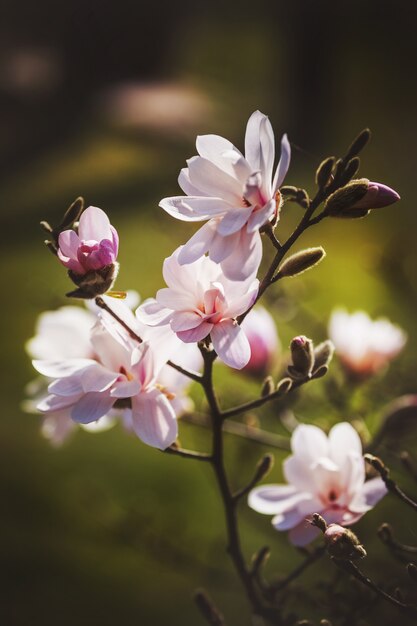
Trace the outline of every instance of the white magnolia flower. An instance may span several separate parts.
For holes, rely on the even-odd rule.
[[[311,425],[300,425],[294,430],[291,441],[292,456],[286,459],[282,467],[288,485],[263,485],[251,491],[248,502],[250,507],[263,514],[273,515],[272,524],[279,531],[289,531],[290,541],[295,545],[304,546],[314,539],[318,532],[317,528],[310,525],[308,518],[314,513],[318,513],[329,523],[337,523],[343,526],[348,526],[356,522],[386,494],[386,488],[381,478],[377,477],[365,482],[365,464],[362,454],[362,446],[358,434],[348,422],[338,424],[331,429],[328,438],[319,427]]]
[[[274,320],[268,311],[263,306],[255,306],[244,319],[241,325],[249,341],[251,352],[251,357],[244,369],[247,373],[258,375],[264,375],[269,369],[280,347],[280,344],[276,327]]]
[[[259,281],[251,276],[245,281],[236,282],[228,280],[222,272],[222,268],[208,257],[201,257],[190,264],[181,266],[178,259],[182,249],[181,247],[163,262],[163,275],[168,287],[158,291],[155,299],[146,300],[139,308],[137,314],[142,322],[151,326],[169,325],[178,338],[186,343],[194,343],[202,340],[210,335],[214,347],[220,359],[231,367],[240,369],[246,365],[250,358],[250,346],[244,331],[236,322],[237,317],[249,309],[257,296]]]
[[[28,352],[39,359],[35,362],[36,369],[49,378],[49,396],[45,397],[44,390],[35,389],[38,400],[37,406],[44,414],[42,433],[56,445],[60,445],[79,423],[82,427],[92,432],[103,430],[114,424],[113,416],[120,415],[125,426],[146,442],[161,448],[165,443],[163,430],[168,428],[159,412],[164,412],[165,398],[169,399],[169,412],[174,412],[178,415],[193,407],[186,395],[190,380],[164,364],[183,344],[168,327],[151,329],[140,323],[124,302],[104,296],[106,303],[122,319],[146,342],[140,345],[129,337],[120,324],[108,313],[95,307],[87,311],[78,307],[64,307],[58,311],[45,313],[41,316],[37,327],[38,333],[27,345]],[[196,345],[181,351],[180,360],[183,366],[190,369],[201,368],[201,356]],[[136,423],[141,406],[144,412],[154,412],[154,418],[162,431],[155,434],[143,432],[142,426]],[[132,384],[128,391],[119,383],[133,382],[133,374],[126,375],[129,365],[141,380],[140,398],[123,403],[119,408],[116,401],[122,399],[120,388],[126,391],[125,401],[139,387]],[[119,370],[114,383],[109,387],[104,383],[114,377],[119,359]],[[140,366],[135,361],[133,354],[137,348],[142,357]],[[157,391],[154,395],[155,402],[150,401],[154,385]],[[171,422],[171,431],[165,433],[169,440],[174,428]],[[97,393],[91,393],[91,385],[97,387]],[[147,347],[151,344],[152,350],[149,356]],[[153,375],[158,377],[157,383],[152,379]],[[78,401],[81,407],[76,415]]]
[[[199,155],[187,160],[188,167],[181,170],[178,181],[186,196],[164,198],[159,205],[173,217],[185,221],[208,221],[188,242],[183,248],[178,260],[180,264],[192,263],[207,252],[213,261],[222,264],[224,273],[232,280],[242,280],[257,272],[262,256],[262,245],[259,229],[278,217],[281,204],[279,189],[287,172],[290,161],[290,147],[286,134],[281,141],[281,157],[274,175],[275,146],[273,130],[268,118],[257,110],[251,116],[247,124],[244,155],[229,141],[217,135],[205,135],[197,137],[196,145]]]
[[[365,377],[375,374],[390,362],[402,349],[406,342],[406,336],[402,329],[383,318],[372,320],[364,311],[358,311],[350,315],[346,311],[339,309],[332,313],[329,324],[329,336],[334,344],[336,351],[347,370],[358,377]]]

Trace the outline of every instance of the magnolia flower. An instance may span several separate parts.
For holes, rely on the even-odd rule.
[[[251,353],[250,359],[244,369],[247,373],[258,375],[264,375],[268,370],[280,346],[278,335],[275,323],[272,317],[264,307],[260,306],[255,306],[245,318],[241,325],[248,339],[250,345]]]
[[[273,171],[275,155],[274,134],[268,118],[257,110],[251,116],[247,125],[245,141],[245,156],[229,141],[217,135],[205,135],[197,137],[196,146],[199,155],[187,160],[188,167],[181,170],[178,181],[186,196],[164,198],[159,205],[173,217],[185,221],[208,221],[184,246],[178,258],[180,265],[192,263],[207,252],[214,262],[221,263],[227,277],[234,280],[246,279],[249,275],[256,274],[262,257],[262,246],[259,229],[278,217],[281,204],[279,189],[287,172],[290,161],[290,147],[286,134],[281,141],[281,157],[274,175]]]
[[[53,360],[34,360],[33,364],[39,373],[54,379],[48,387],[49,395],[38,404],[38,409],[45,414],[61,411],[76,422],[87,424],[98,420],[109,412],[118,401],[130,399],[131,413],[131,426],[140,439],[149,445],[164,449],[173,443],[177,436],[176,416],[169,400],[169,394],[159,387],[157,381],[161,360],[161,355],[156,356],[148,342],[137,345],[128,337],[109,333],[104,324],[98,321],[93,330],[91,340],[97,359],[72,358],[59,361]]]
[[[79,221],[78,234],[73,230],[66,230],[60,233],[58,241],[58,257],[64,266],[77,275],[83,275],[91,271],[96,271],[113,264],[116,260],[118,252],[118,235],[104,211],[96,207],[89,206],[82,214]]]
[[[373,321],[365,312],[359,311],[349,315],[345,310],[337,310],[332,313],[329,324],[329,335],[344,366],[353,375],[361,378],[373,375],[390,362],[402,349],[406,342],[406,335],[399,327],[382,318]]]
[[[259,283],[253,276],[242,282],[233,282],[225,277],[220,266],[207,257],[202,257],[190,264],[183,266],[179,263],[178,258],[182,250],[181,246],[163,262],[163,275],[168,287],[158,291],[155,299],[151,299],[143,303],[137,313],[141,321],[151,326],[164,325],[168,323],[179,339],[186,343],[193,343],[201,341],[210,335],[214,348],[222,361],[231,367],[241,370],[250,360],[250,345],[243,329],[238,325],[236,318],[250,308],[257,295]]]
[[[377,477],[365,482],[365,464],[362,454],[362,446],[358,434],[348,422],[338,424],[331,429],[328,438],[319,427],[311,425],[300,425],[294,430],[291,441],[292,456],[286,459],[283,465],[283,471],[288,485],[263,485],[251,491],[248,502],[250,507],[261,513],[273,515],[272,524],[278,530],[284,531],[289,530],[289,538],[294,545],[303,546],[313,540],[319,531],[309,523],[308,517],[315,513],[319,513],[327,523],[336,523],[343,526],[348,526],[356,522],[386,494],[386,488],[381,478]]]

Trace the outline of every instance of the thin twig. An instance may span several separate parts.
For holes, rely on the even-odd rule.
[[[325,546],[323,545],[318,547],[313,551],[307,555],[303,562],[299,564],[296,568],[282,580],[270,586],[270,590],[275,594],[281,591],[287,587],[292,581],[296,579],[311,565],[312,565],[322,557],[325,553]]]
[[[223,615],[219,611],[211,599],[208,595],[204,590],[198,590],[195,594],[194,598],[197,605],[202,615],[210,626],[226,626]]]
[[[108,313],[124,328],[131,338],[139,343],[143,342],[142,338],[121,318],[109,307],[101,297],[96,297],[95,302],[98,307],[104,310]],[[167,364],[180,373],[196,382],[201,382],[201,378],[202,378],[200,374],[187,369],[169,360]]]
[[[404,614],[410,617],[417,618],[417,607],[404,603],[387,593],[361,571],[352,561],[344,560],[332,559],[336,566],[354,577],[376,593],[385,600],[396,607]]]
[[[395,495],[406,504],[412,508],[413,510],[417,512],[417,502],[405,494],[395,481],[390,477],[390,473],[389,469],[385,466],[381,459],[370,454],[365,454],[364,457],[366,461],[378,472],[386,486],[389,492]]]
[[[210,462],[212,459],[212,455],[210,454],[194,451],[189,450],[173,446],[169,446],[171,447],[166,448],[163,452],[191,459]]]

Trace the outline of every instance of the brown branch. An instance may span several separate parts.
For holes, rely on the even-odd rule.
[[[395,495],[406,504],[411,507],[415,511],[417,511],[417,502],[405,494],[395,481],[390,477],[390,472],[381,459],[370,454],[365,454],[364,457],[365,461],[368,463],[378,472],[389,492]]]
[[[210,454],[184,449],[173,445],[162,451],[165,453],[176,455],[181,457],[186,458],[202,461],[210,462],[212,460],[212,456]]]

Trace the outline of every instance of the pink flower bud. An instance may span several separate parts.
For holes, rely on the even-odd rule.
[[[118,235],[104,211],[96,207],[90,206],[82,213],[79,223],[78,234],[73,230],[66,230],[60,233],[59,238],[58,257],[63,265],[76,275],[82,276],[91,271],[97,271],[113,264],[116,260],[118,252]]]
[[[391,188],[383,184],[374,182],[368,182],[368,189],[364,196],[349,208],[358,209],[368,209],[366,210],[381,208],[392,204],[400,200],[399,194]]]
[[[249,342],[251,350],[251,356],[247,364],[244,369],[247,373],[262,376],[267,372],[272,363],[275,356],[279,350],[280,346],[277,332],[274,320],[265,308],[259,306],[251,310],[241,325],[245,332]]]

